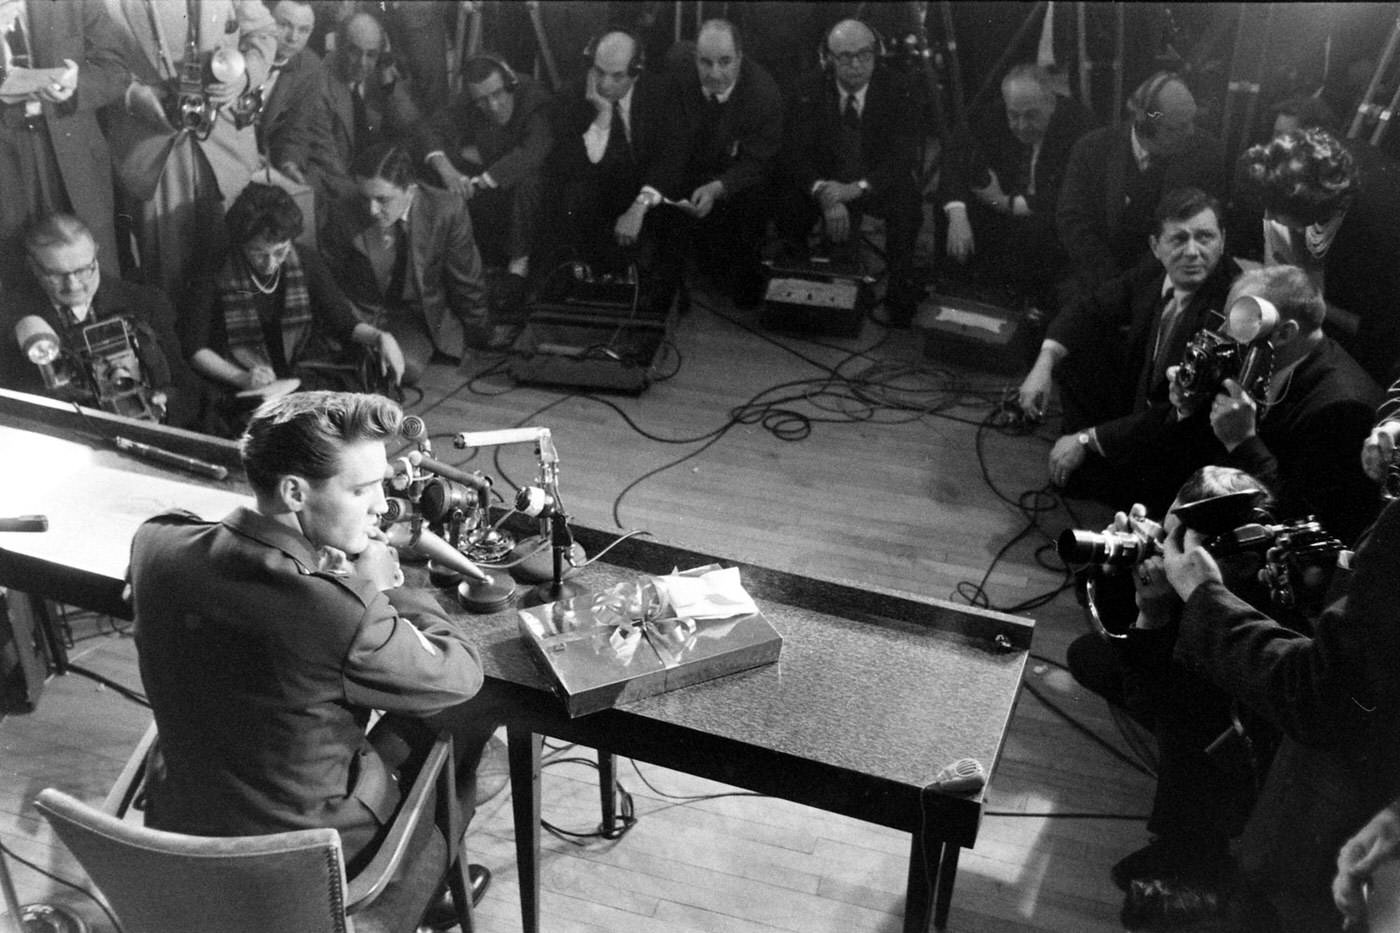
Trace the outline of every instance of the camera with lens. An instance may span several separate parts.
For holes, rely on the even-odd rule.
[[[1312,518],[1279,524],[1271,522],[1259,504],[1263,493],[1249,490],[1222,495],[1179,506],[1172,510],[1185,527],[1204,536],[1204,548],[1217,558],[1243,554],[1257,554],[1263,559],[1258,578],[1268,587],[1273,604],[1287,608],[1318,608],[1329,587],[1343,544]],[[1132,567],[1162,552],[1158,541],[1138,533],[1111,531],[1100,533],[1068,528],[1057,539],[1057,554],[1069,565],[1091,565],[1105,572],[1111,568]]]
[[[170,123],[178,130],[188,131],[201,140],[208,138],[217,122],[220,104],[210,97],[208,89],[212,84],[224,84],[247,76],[246,58],[237,48],[220,48],[204,54],[192,42],[186,52],[167,113]],[[260,91],[253,89],[242,94],[230,106],[231,114],[240,127],[250,125],[262,104]]]
[[[1188,402],[1206,401],[1222,391],[1225,380],[1233,378],[1254,400],[1264,399],[1272,372],[1272,347],[1266,340],[1243,344],[1224,334],[1204,329],[1193,336],[1186,347],[1176,375],[1176,385]]]

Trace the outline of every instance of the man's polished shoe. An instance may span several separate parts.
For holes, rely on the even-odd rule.
[[[437,931],[449,930],[458,925],[457,913],[453,903],[450,889],[445,885],[439,895],[425,913],[420,926]],[[492,875],[490,870],[484,866],[471,863],[468,867],[470,882],[470,894],[472,907],[477,906],[490,885]]]

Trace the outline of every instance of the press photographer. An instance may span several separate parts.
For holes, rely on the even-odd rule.
[[[1171,589],[1183,602],[1173,658],[1177,664],[1203,678],[1282,731],[1284,738],[1239,849],[1243,882],[1239,914],[1270,930],[1322,931],[1343,926],[1330,891],[1337,853],[1343,841],[1393,798],[1400,779],[1400,627],[1395,608],[1400,597],[1400,506],[1390,503],[1350,558],[1344,598],[1333,603],[1316,621],[1311,638],[1279,623],[1279,615],[1254,608],[1227,587],[1220,562],[1204,547],[1202,535],[1169,516],[1165,526],[1163,569]]]
[[[1291,266],[1271,266],[1244,272],[1232,287],[1226,302],[1227,320],[1222,333],[1242,345],[1267,346],[1272,371],[1255,395],[1242,387],[1243,371],[1209,366],[1203,368],[1226,375],[1217,384],[1202,372],[1188,372],[1187,386],[1182,384],[1183,368],[1174,371],[1171,397],[1179,418],[1193,425],[1187,468],[1212,462],[1241,469],[1268,483],[1278,495],[1278,516],[1287,520],[1315,514],[1327,529],[1349,543],[1374,519],[1380,500],[1357,459],[1356,450],[1369,433],[1381,390],[1347,352],[1321,330],[1326,310],[1322,295],[1304,270]]]
[[[189,426],[196,413],[197,393],[174,331],[175,313],[167,297],[156,289],[103,276],[97,245],[86,224],[70,214],[53,214],[34,223],[24,235],[28,274],[4,302],[0,344],[0,370],[6,387],[68,400],[137,419]]]
[[[1144,895],[1161,879],[1172,879],[1218,904],[1232,881],[1229,841],[1243,829],[1276,738],[1276,729],[1237,707],[1229,694],[1172,658],[1182,607],[1164,576],[1161,548],[1163,530],[1140,503],[1127,513],[1120,512],[1102,538],[1117,545],[1089,555],[1074,546],[1100,536],[1067,531],[1061,543],[1062,557],[1097,560],[1090,592],[1109,638],[1095,632],[1079,637],[1067,650],[1068,665],[1074,678],[1156,734],[1159,752],[1156,789],[1147,826],[1152,842],[1113,865],[1112,881],[1127,894],[1124,919],[1143,917],[1155,905]],[[1270,587],[1261,585],[1260,574],[1270,553],[1269,546],[1237,547],[1243,527],[1268,527],[1270,498],[1265,486],[1244,472],[1222,467],[1204,467],[1180,488],[1166,520],[1168,528],[1185,521],[1233,554],[1220,557],[1232,587],[1260,606],[1270,608]],[[1250,739],[1241,741],[1236,722]]]

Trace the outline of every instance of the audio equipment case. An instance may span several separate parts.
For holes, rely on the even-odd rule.
[[[507,365],[507,372],[516,382],[602,389],[637,394],[665,375],[664,368],[676,316],[674,294],[660,297],[644,286],[618,282],[579,282],[573,282],[566,294],[530,304],[526,326],[515,341]]]
[[[924,358],[997,373],[1016,373],[1024,371],[1032,362],[1040,342],[1039,323],[1033,312],[1003,307],[967,298],[935,293],[923,301],[913,321]]]
[[[774,330],[830,336],[856,337],[860,334],[865,316],[874,304],[874,295],[870,278],[862,266],[827,262],[815,258],[799,263],[776,263],[771,265],[760,317],[762,326]]]

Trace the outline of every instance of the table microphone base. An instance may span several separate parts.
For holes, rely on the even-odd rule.
[[[566,600],[586,594],[590,591],[588,586],[577,581],[567,579],[560,583],[557,590],[554,581],[547,581],[533,587],[525,593],[520,602],[521,607],[528,607],[537,606],[553,602]]]

